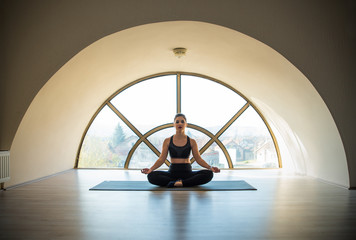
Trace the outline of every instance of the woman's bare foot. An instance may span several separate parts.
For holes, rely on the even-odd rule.
[[[176,187],[183,187],[183,185],[182,180],[177,180],[174,185]]]

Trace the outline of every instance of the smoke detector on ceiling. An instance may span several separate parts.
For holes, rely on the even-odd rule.
[[[176,57],[180,58],[186,55],[187,48],[186,50],[186,48],[178,47],[179,48],[175,48],[174,47],[173,52]]]

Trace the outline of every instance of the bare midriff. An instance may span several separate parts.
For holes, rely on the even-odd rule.
[[[174,164],[179,164],[190,163],[190,162],[189,158],[171,158],[171,163]]]

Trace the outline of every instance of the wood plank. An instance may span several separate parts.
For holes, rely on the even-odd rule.
[[[73,170],[37,182],[0,192],[0,239],[152,239],[301,239],[353,239],[356,233],[356,192],[332,185],[307,177],[284,175],[279,171],[271,170],[223,171],[215,176],[215,180],[244,180],[256,187],[258,191],[228,192],[196,192],[192,191],[176,192],[111,192],[89,191],[89,188],[104,180],[145,180],[145,176],[138,171],[128,170]]]

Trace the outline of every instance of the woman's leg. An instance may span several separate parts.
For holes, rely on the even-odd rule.
[[[173,176],[170,172],[164,171],[153,171],[147,175],[148,181],[152,184],[160,186],[167,186],[170,181],[174,181],[177,180],[177,179],[173,177]]]
[[[188,187],[205,184],[211,181],[213,177],[213,172],[209,170],[201,170],[199,171],[195,171],[193,172],[183,179],[182,184],[183,182],[183,187]]]

